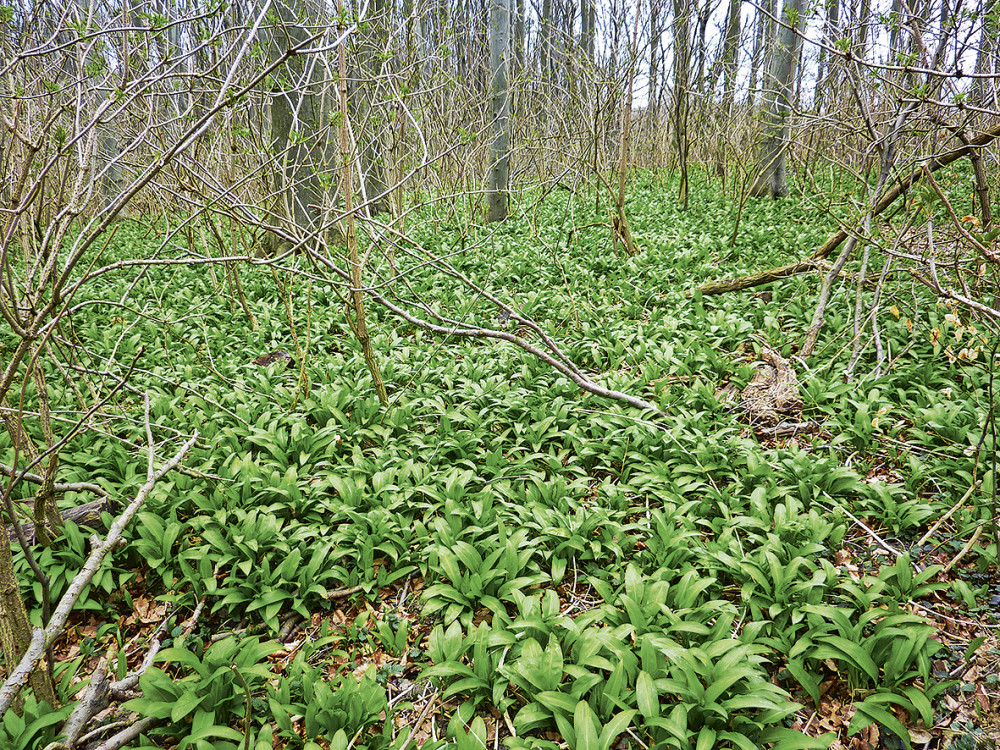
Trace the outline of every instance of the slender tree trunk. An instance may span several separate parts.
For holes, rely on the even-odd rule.
[[[595,32],[596,6],[594,0],[584,0],[581,4],[581,45],[586,57],[593,62],[595,47]]]
[[[656,121],[658,105],[657,96],[659,83],[661,56],[661,42],[662,31],[660,20],[659,3],[653,2],[650,9],[650,55],[648,91],[648,112],[650,121]]]
[[[351,298],[353,317],[348,313],[348,321],[362,349],[363,356],[370,372],[379,399],[383,406],[388,404],[387,392],[374,355],[366,322],[361,260],[359,256],[354,217],[352,173],[354,163],[349,132],[348,88],[346,66],[346,43],[341,43],[339,50],[339,85],[340,141],[344,207],[346,218],[346,237],[350,259],[352,283]],[[338,36],[346,35],[346,28],[342,19],[338,28]],[[339,18],[344,18],[342,0],[338,0],[337,9]]]
[[[839,60],[834,56],[829,54],[825,47],[821,47],[819,54],[817,87],[814,105],[815,112],[823,112],[824,101],[826,92],[836,89],[836,78],[835,73]],[[828,0],[826,4],[826,17],[824,25],[824,44],[830,46],[835,45],[840,36],[839,25],[840,0]]]
[[[372,127],[371,116],[372,104],[376,105],[385,93],[382,81],[384,69],[383,54],[388,37],[388,5],[386,0],[371,0],[367,29],[359,46],[360,80],[351,97],[353,107],[352,120],[354,124],[361,169],[364,176],[365,199],[370,202],[368,212],[373,214],[388,210],[388,197],[385,174],[384,141],[383,136]]]
[[[0,646],[9,669],[18,664],[28,647],[31,637],[31,627],[20,591],[20,587],[13,566],[10,538],[6,530],[0,530]],[[57,706],[57,700],[54,687],[45,668],[38,668],[31,674],[30,681],[36,699]],[[17,519],[8,519],[15,523]]]
[[[758,176],[751,188],[750,194],[755,197],[769,196],[773,198],[786,197],[788,193],[786,170],[786,163],[789,134],[789,118],[794,90],[795,72],[801,38],[797,32],[804,28],[805,16],[803,10],[804,0],[786,0],[782,14],[782,20],[777,45],[772,54],[772,63],[769,69],[764,140],[761,147],[759,171]]]
[[[516,62],[516,69],[519,74],[524,71],[525,61],[526,32],[525,17],[525,0],[515,0],[515,5],[514,36],[513,40],[514,54]],[[584,40],[586,40],[586,25],[584,28]],[[583,9],[586,10],[586,4]]]
[[[507,87],[506,64],[510,30],[510,0],[491,0],[490,45],[490,61],[492,76],[492,95],[493,139],[491,147],[492,161],[488,192],[488,222],[502,221],[507,218],[508,210],[509,153],[510,147],[510,103]]]
[[[890,28],[889,45],[889,61],[894,63],[896,54],[900,51],[899,39],[900,35],[900,31],[903,24],[902,12],[903,12],[902,0],[892,0],[891,11],[891,16],[892,20]]]
[[[292,55],[274,76],[278,88],[272,93],[271,116],[271,140],[273,151],[281,167],[274,176],[275,216],[303,232],[312,233],[320,228],[326,200],[323,175],[329,171],[335,146],[331,143],[330,114],[324,100],[322,74],[317,56]],[[287,47],[305,43],[311,34],[305,23],[317,24],[322,20],[321,9],[313,4],[314,0],[288,0],[279,4],[277,10],[282,28],[271,36],[272,54],[276,56]]]
[[[689,149],[688,134],[688,119],[690,48],[690,10],[687,0],[674,0],[674,130],[680,176],[678,200],[683,210],[687,210],[689,203],[688,154]]]
[[[761,69],[765,66],[768,51],[773,45],[775,24],[772,18],[775,11],[775,0],[764,0],[756,14],[756,22],[755,40],[751,62],[748,97],[748,102],[752,102],[756,99],[759,78]]]
[[[871,0],[861,0],[859,15],[858,38],[857,49],[856,53],[861,60],[867,60],[867,51],[868,37],[871,13]]]
[[[543,0],[542,7],[542,13],[539,19],[539,46],[540,76],[542,80],[548,80],[550,72],[551,40],[552,20],[552,0]],[[496,6],[491,1],[491,8]]]
[[[996,0],[987,0],[982,17],[982,29],[975,64],[975,73],[982,75],[995,71],[998,31],[998,20],[996,14]],[[971,90],[973,102],[984,108],[996,109],[1000,108],[1000,99],[997,88],[999,82],[994,78],[975,78]]]
[[[700,6],[696,6],[698,23],[697,38],[698,39],[694,88],[698,93],[705,93],[705,81],[707,65],[709,44],[707,34],[707,30],[714,7],[712,3],[706,2]]]
[[[725,113],[730,113],[733,105],[736,74],[738,69],[738,54],[739,46],[742,0],[729,0],[729,13],[724,38],[722,61],[723,87],[723,98]]]

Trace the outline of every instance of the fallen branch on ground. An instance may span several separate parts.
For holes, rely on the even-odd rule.
[[[104,560],[111,551],[122,544],[124,529],[139,510],[158,481],[177,466],[197,440],[197,432],[181,446],[174,456],[158,469],[154,469],[155,449],[149,418],[149,399],[147,394],[145,401],[145,416],[148,446],[147,479],[134,498],[111,526],[103,542],[95,535],[91,537],[92,550],[83,567],[73,580],[44,628],[35,628],[29,645],[19,664],[11,671],[0,689],[0,718],[7,712],[48,649],[63,634],[67,621],[82,593],[99,569]]]
[[[818,262],[826,258],[844,242],[854,230],[841,229],[835,233],[808,258],[744,276],[712,281],[697,287],[702,294],[713,295],[743,290],[805,273],[821,267]],[[967,144],[939,156],[931,158],[929,162],[914,169],[910,174],[884,193],[875,205],[871,215],[873,217],[882,213],[924,176],[925,171],[932,173],[984,147],[1000,137],[1000,122]]]

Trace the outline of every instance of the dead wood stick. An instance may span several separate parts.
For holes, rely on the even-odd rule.
[[[91,677],[91,681],[83,697],[77,704],[70,716],[62,728],[62,734],[66,737],[63,741],[49,746],[46,750],[54,750],[58,748],[74,748],[88,721],[108,704],[107,688],[109,676],[108,670],[109,656],[105,655],[100,660]]]
[[[86,482],[70,483],[60,483],[56,482],[53,487],[55,492],[65,492],[69,491],[82,492],[90,492],[104,498],[110,498],[108,492],[98,485]],[[18,475],[25,481],[40,485],[44,483],[44,476],[29,472],[23,473],[5,464],[0,463],[0,474],[10,477]]]
[[[403,744],[400,750],[407,750],[415,733],[419,730],[419,728],[426,719],[431,710],[437,702],[438,693],[434,692],[426,705],[419,715],[411,730]]]
[[[86,525],[90,527],[98,527],[103,512],[109,509],[109,503],[107,499],[101,499],[79,506],[61,511],[60,516],[63,521],[72,521],[78,525]],[[32,544],[35,539],[35,525],[32,521],[19,525],[27,543]],[[12,543],[17,541],[17,535],[13,527],[8,526],[8,533]]]
[[[160,479],[178,465],[197,440],[197,433],[180,447],[175,454],[158,469],[155,468],[155,445],[151,433],[149,397],[147,393],[145,400],[145,416],[148,450],[146,481],[122,513],[114,522],[103,540],[95,535],[91,537],[91,551],[83,567],[71,582],[44,628],[35,628],[28,646],[19,664],[8,672],[7,678],[0,688],[0,718],[9,709],[48,649],[63,633],[67,621],[82,593],[97,572],[105,558],[111,551],[124,543],[123,536],[125,528],[139,510]]]
[[[974,482],[958,502],[954,505],[932,525],[930,529],[917,541],[916,546],[921,548],[943,523],[947,522],[965,503],[972,495],[978,487],[980,483]]]
[[[150,716],[142,719],[109,738],[95,748],[94,750],[118,750],[139,735],[151,728],[162,720]]]
[[[816,268],[816,261],[825,259],[847,239],[851,232],[847,229],[840,229],[834,234],[808,258],[744,276],[712,281],[697,288],[702,294],[711,295],[740,291],[774,281],[805,273]],[[879,215],[923,177],[925,169],[932,173],[962,158],[970,155],[1000,137],[1000,122],[960,147],[931,159],[917,168],[882,195],[871,212],[872,217]]]
[[[343,598],[362,591],[364,587],[361,585],[357,585],[357,586],[335,590],[327,593],[323,595],[323,598],[328,599],[334,599]]]

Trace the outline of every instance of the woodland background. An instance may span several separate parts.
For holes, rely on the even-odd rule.
[[[6,534],[0,534],[0,742],[11,748],[133,747],[508,748],[967,747],[996,741],[998,510],[995,483],[998,252],[994,215],[1000,82],[996,2],[596,2],[585,0],[334,4],[266,0],[262,2],[18,3],[0,6],[0,465]]]

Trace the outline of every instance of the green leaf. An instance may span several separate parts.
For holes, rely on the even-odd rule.
[[[850,736],[873,723],[877,723],[897,735],[908,750],[910,749],[910,740],[909,733],[895,715],[881,707],[867,700],[856,705],[856,711],[848,729],[848,735]]]
[[[827,635],[817,637],[817,641],[827,644],[834,652],[834,658],[839,658],[860,669],[868,675],[873,682],[878,682],[879,670],[877,666],[868,654],[862,647],[840,636]]]
[[[195,742],[211,738],[216,738],[227,739],[237,741],[242,741],[244,737],[243,733],[226,726],[212,725],[203,728],[196,732],[191,734],[187,738],[189,742]]]
[[[810,697],[813,701],[814,706],[819,706],[821,694],[819,688],[821,680],[820,676],[812,674],[805,670],[804,663],[800,660],[790,658],[786,665],[789,672]]]
[[[644,718],[657,718],[660,714],[659,698],[652,678],[646,671],[640,671],[639,675],[636,682],[636,691],[637,705]]]
[[[918,712],[926,727],[930,727],[934,725],[933,713],[933,709],[930,701],[923,691],[915,687],[909,686],[901,688],[903,692],[909,699],[911,704]]]
[[[576,742],[574,750],[601,750],[597,729],[596,718],[587,702],[582,700],[577,704],[574,716],[574,727],[576,734]]]
[[[964,654],[964,661],[969,662],[986,639],[986,636],[976,636],[970,643]]]
[[[717,734],[715,730],[708,727],[702,727],[698,735],[695,750],[714,750],[716,739]]]
[[[204,698],[197,695],[194,690],[187,690],[177,700],[171,710],[170,717],[172,722],[177,722],[193,713],[195,708],[201,703]]]
[[[512,722],[519,733],[526,733],[547,724],[552,717],[551,711],[544,709],[538,702],[531,702],[522,707],[515,716]]]
[[[769,727],[758,738],[759,745],[773,745],[771,750],[827,750],[837,736],[833,733],[828,733],[815,737],[810,736],[798,731],[782,727]]]
[[[578,700],[567,694],[555,691],[541,691],[535,697],[536,701],[553,712],[560,711],[568,715],[573,714],[577,706]]]
[[[186,666],[198,671],[202,664],[201,660],[193,653],[187,649],[174,647],[161,650],[157,656],[157,662],[170,662]]]
[[[601,731],[599,739],[600,750],[609,750],[616,738],[626,730],[636,713],[635,709],[627,709],[616,714],[604,727]]]

